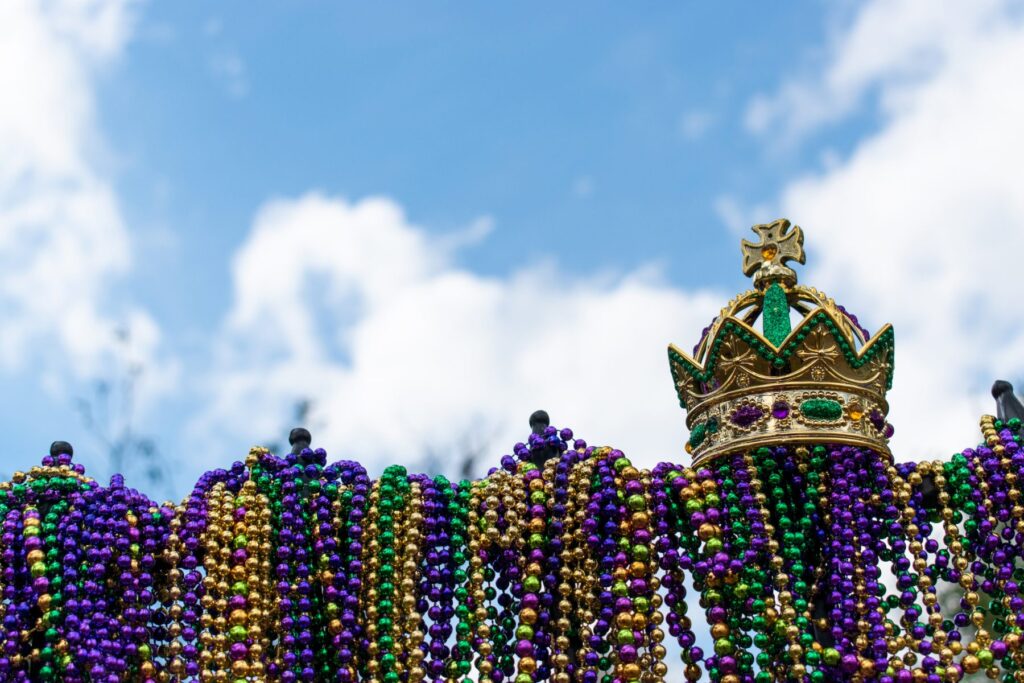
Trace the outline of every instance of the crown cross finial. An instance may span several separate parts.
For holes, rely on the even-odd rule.
[[[752,275],[755,287],[763,290],[773,282],[779,282],[791,288],[798,280],[795,272],[784,264],[790,260],[805,264],[805,254],[803,248],[803,232],[799,226],[792,226],[788,219],[779,219],[769,224],[756,225],[751,228],[761,238],[758,244],[742,239],[743,273],[748,276]]]

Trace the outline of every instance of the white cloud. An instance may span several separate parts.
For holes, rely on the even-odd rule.
[[[595,189],[595,183],[592,177],[588,176],[580,176],[574,180],[572,187],[573,195],[579,198],[586,198],[591,196]]]
[[[822,287],[848,305],[875,329],[885,320],[895,323],[897,343],[896,385],[890,396],[897,433],[895,445],[902,459],[945,455],[976,440],[978,415],[995,410],[987,389],[996,377],[1020,380],[1024,375],[1024,324],[1018,303],[1023,288],[1020,275],[1024,243],[1024,204],[1018,160],[1024,155],[1024,138],[1019,131],[1024,115],[1024,94],[1016,87],[1024,64],[1024,24],[1011,3],[878,2],[867,4],[840,40],[830,61],[808,79],[787,84],[773,101],[785,102],[797,91],[831,109],[788,124],[797,127],[845,112],[845,103],[827,103],[840,92],[858,95],[875,88],[886,111],[884,126],[859,142],[850,156],[823,172],[796,179],[785,187],[779,202],[782,212],[806,228],[811,268],[805,281]],[[779,109],[802,116],[790,103]]]
[[[209,17],[203,24],[202,29],[203,33],[208,37],[214,38],[219,36],[223,31],[223,21],[218,17]]]
[[[32,368],[52,384],[54,376],[88,377],[99,371],[115,341],[117,327],[131,326],[136,352],[151,357],[160,341],[159,329],[145,312],[111,301],[111,283],[131,269],[129,239],[112,185],[95,159],[103,157],[102,142],[95,120],[92,86],[99,71],[120,53],[132,30],[131,2],[66,2],[0,2],[0,91],[7,95],[5,106],[0,107],[0,263],[0,370],[10,373]],[[171,376],[158,372],[166,382]]]
[[[244,98],[249,93],[249,82],[246,65],[238,53],[231,51],[217,54],[210,59],[210,69],[212,74],[224,87],[228,95],[236,99]]]
[[[712,114],[705,110],[692,110],[687,112],[680,118],[679,127],[679,131],[684,139],[692,141],[699,139],[710,129],[714,122],[714,118]]]
[[[915,89],[924,81],[939,77],[957,64],[969,59],[980,37],[1005,38],[1014,20],[1012,3],[999,0],[981,0],[974,2],[937,3],[926,0],[875,0],[864,5],[849,24],[838,30],[829,43],[823,62],[808,65],[812,70],[806,77],[788,80],[774,94],[755,97],[747,111],[746,122],[748,129],[786,141],[793,141],[819,126],[837,121],[854,110],[871,94],[878,93],[881,110],[889,116],[897,116],[913,103]]]
[[[486,278],[455,266],[448,245],[409,223],[399,206],[384,197],[354,202],[310,193],[298,198],[270,202],[258,212],[251,234],[234,259],[234,299],[219,345],[220,354],[209,387],[212,407],[193,426],[194,434],[222,433],[236,445],[279,432],[294,400],[308,396],[314,403],[313,421],[327,425],[313,436],[337,456],[357,457],[375,469],[394,461],[413,463],[427,451],[446,454],[448,471],[456,470],[463,441],[487,442],[487,466],[528,431],[527,418],[534,409],[545,407],[558,425],[572,426],[585,438],[621,446],[640,461],[681,460],[685,429],[669,375],[665,348],[671,340],[686,344],[722,305],[722,294],[684,293],[664,285],[654,271],[609,275],[549,263],[526,267],[506,278]]]

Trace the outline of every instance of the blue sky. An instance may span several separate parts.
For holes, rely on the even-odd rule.
[[[496,230],[464,258],[479,272],[507,274],[522,262],[557,255],[600,268],[627,269],[658,259],[668,275],[676,283],[734,282],[735,240],[722,230],[712,199],[729,192],[752,202],[769,201],[786,176],[814,162],[814,149],[793,149],[775,155],[742,128],[750,97],[775,86],[788,71],[800,68],[820,50],[829,18],[820,2],[786,4],[784,11],[695,3],[655,4],[641,12],[613,3],[561,8],[443,4],[277,4],[253,13],[243,4],[219,6],[214,15],[206,3],[168,3],[143,7],[137,37],[102,83],[98,100],[108,140],[123,164],[117,175],[129,223],[174,232],[176,265],[195,274],[183,285],[203,294],[198,311],[163,286],[162,272],[153,272],[141,283],[178,325],[213,324],[229,302],[223,265],[245,235],[256,207],[268,197],[293,195],[313,188],[354,198],[382,193],[399,199],[412,219],[432,232],[456,231],[483,215],[492,216]]]
[[[282,437],[296,399],[312,399],[311,423],[332,455],[383,463],[424,461],[450,469],[467,447],[496,462],[536,407],[635,453],[640,461],[681,460],[685,431],[663,357],[667,342],[690,346],[706,320],[743,286],[737,241],[749,225],[787,215],[807,230],[807,279],[857,309],[868,326],[895,323],[900,361],[893,415],[908,458],[969,444],[991,380],[1024,371],[1024,323],[989,293],[1012,285],[1013,251],[1024,245],[1024,212],[1013,175],[1021,100],[997,77],[1023,65],[1019,5],[987,1],[942,12],[920,2],[861,3],[695,3],[519,5],[376,3],[17,3],[2,11],[10,56],[0,75],[12,111],[0,116],[0,144],[15,151],[0,169],[0,311],[8,323],[0,335],[2,472],[31,465],[55,438],[69,438],[92,473],[105,476],[111,464],[74,407],[99,378],[117,376],[116,328],[132,329],[132,356],[142,369],[131,424],[155,442],[174,475],[167,492],[179,497],[201,469],[242,457],[248,445]]]

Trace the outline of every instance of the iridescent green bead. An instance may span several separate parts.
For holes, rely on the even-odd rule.
[[[521,640],[529,640],[533,638],[534,633],[534,629],[528,625],[522,624],[516,629],[515,633],[517,638]]]

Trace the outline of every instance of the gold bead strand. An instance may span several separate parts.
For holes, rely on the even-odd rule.
[[[667,653],[663,644],[665,633],[661,626],[664,620],[664,615],[661,610],[663,599],[660,592],[661,580],[658,575],[660,565],[658,549],[656,543],[656,530],[651,528],[651,512],[654,505],[652,472],[647,469],[639,469],[640,479],[644,491],[645,505],[644,513],[634,512],[633,521],[635,528],[646,528],[650,536],[647,562],[648,566],[647,572],[650,594],[650,609],[648,615],[648,635],[647,652],[641,656],[649,658],[644,668],[649,672],[642,676],[642,683],[664,683],[664,679],[668,672],[668,668],[664,661]]]
[[[596,667],[586,663],[589,654],[593,652],[590,643],[597,610],[597,589],[598,563],[591,554],[584,527],[589,515],[587,509],[591,499],[590,491],[593,474],[593,457],[582,460],[573,470],[570,479],[570,491],[576,507],[572,528],[572,533],[574,544],[572,552],[572,575],[573,598],[577,634],[576,671],[576,682],[582,681],[586,671],[596,671]]]
[[[421,647],[425,636],[423,618],[417,610],[417,589],[419,585],[423,538],[422,487],[418,481],[411,481],[410,486],[409,499],[406,508],[406,515],[403,521],[400,546],[401,570],[398,595],[401,603],[400,610],[405,620],[402,637],[395,640],[400,641],[408,683],[418,683],[427,675],[422,666],[424,653]]]
[[[551,656],[552,683],[571,683],[567,668],[570,662],[570,650],[571,642],[568,634],[571,627],[570,617],[572,610],[572,571],[571,567],[572,553],[575,543],[571,528],[575,513],[576,503],[571,489],[572,469],[567,474],[566,496],[563,503],[564,509],[561,519],[562,531],[558,538],[561,544],[559,555],[559,567],[554,594],[556,602],[555,607],[552,611]],[[555,479],[557,475],[558,459],[552,459],[550,467],[546,465],[543,471],[543,477],[549,515],[554,516],[554,507],[558,502],[555,497]]]
[[[230,509],[230,493],[223,482],[217,482],[208,493],[208,523],[202,537],[204,564],[206,575],[203,580],[205,592],[201,600],[203,611],[200,618],[201,629],[200,638],[200,680],[204,682],[226,680],[226,675],[218,675],[218,669],[227,661],[226,646],[226,619],[221,615],[227,601],[222,597],[229,588],[227,570],[221,555],[222,543],[230,543],[230,531],[225,528],[223,507]],[[223,548],[229,555],[231,549]]]
[[[492,544],[486,532],[489,528],[488,515],[484,508],[485,502],[489,497],[490,479],[471,482],[467,514],[467,559],[468,565],[465,589],[472,608],[469,621],[476,637],[472,641],[481,644],[476,647],[476,667],[480,674],[480,681],[490,683],[492,667],[487,658],[490,654],[490,628],[487,622],[484,568],[484,564],[481,554]],[[480,650],[486,644],[487,653]]]
[[[359,651],[356,661],[356,667],[361,676],[365,675],[371,683],[380,683],[380,663],[378,658],[379,650],[377,644],[378,595],[377,586],[379,579],[378,571],[380,564],[378,557],[380,546],[379,538],[380,530],[376,520],[379,514],[380,487],[381,483],[379,478],[374,480],[369,493],[362,557],[365,579],[362,583],[359,603],[362,608],[363,626],[368,645],[366,649]]]
[[[182,645],[180,638],[182,631],[181,619],[184,605],[180,602],[183,593],[182,586],[185,574],[179,566],[183,549],[180,536],[187,509],[184,502],[173,507],[174,515],[169,523],[169,532],[162,559],[168,567],[167,580],[160,597],[168,617],[167,627],[168,639],[158,650],[158,654],[166,663],[165,671],[161,674],[161,680],[168,681],[170,676],[178,678],[185,672],[185,663],[182,657]]]

